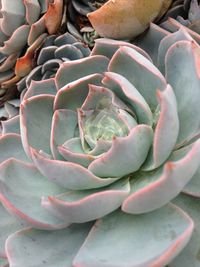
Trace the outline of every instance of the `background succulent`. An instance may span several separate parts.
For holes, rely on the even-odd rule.
[[[198,256],[200,231],[199,226],[199,187],[200,143],[198,137],[200,129],[199,102],[200,97],[198,64],[200,47],[186,31],[184,40],[181,33],[177,31],[178,37],[171,33],[160,41],[160,70],[153,64],[147,53],[140,48],[129,43],[107,39],[99,39],[89,57],[63,63],[54,78],[38,82],[36,87],[30,86],[20,107],[20,116],[5,126],[0,142],[0,150],[6,152],[0,154],[1,169],[0,184],[0,200],[7,210],[21,221],[24,225],[19,225],[15,219],[5,214],[5,209],[0,210],[4,221],[1,226],[4,235],[1,236],[1,257],[8,258],[10,266],[31,266],[33,261],[32,256],[38,254],[34,264],[39,267],[45,264],[49,266],[74,266],[164,266],[169,264],[174,267],[180,266],[185,261],[196,267],[199,262]],[[182,190],[192,197],[179,194]],[[195,231],[190,243],[186,246],[190,239],[195,226]],[[6,227],[8,221],[12,222],[12,227]],[[9,234],[5,248],[3,243]],[[169,202],[175,198],[176,205]],[[10,235],[21,227],[25,228]],[[189,216],[183,211],[179,207],[187,211]],[[179,253],[185,248],[184,254]],[[44,248],[44,253],[38,253]]]
[[[141,33],[148,28],[149,22],[163,15],[168,9],[172,2],[171,0],[149,1],[136,1],[138,0],[130,1],[122,1],[118,0],[112,1],[100,0],[96,1],[92,0],[68,0],[67,15],[68,20],[67,27],[71,34],[87,43],[91,48],[94,44],[94,40],[99,36],[117,39],[131,39]]]
[[[66,12],[68,21],[67,22],[67,28],[70,33],[77,38],[81,40],[87,44],[91,47],[95,46],[94,45],[94,40],[99,37],[97,33],[91,25],[87,17],[87,14],[97,9],[107,2],[107,0],[97,0],[99,1],[91,0],[71,0],[67,2],[67,8]]]
[[[181,24],[198,33],[200,33],[200,5],[198,0],[186,0],[182,1],[178,0],[180,1],[174,1],[173,5],[171,7],[162,19],[161,24],[161,26],[168,30],[172,29],[172,32],[174,29],[173,24],[175,24],[175,23],[171,18],[176,20],[177,21]]]
[[[152,1],[144,0],[140,1],[136,0],[131,1],[125,0],[124,1],[116,0],[114,1],[110,0],[97,10],[93,12],[87,14],[88,17],[95,30],[102,36],[117,39],[126,39],[130,40],[142,33],[149,27],[150,22],[163,16],[163,14],[167,11],[171,4],[173,0],[166,0]]]
[[[51,35],[47,37],[42,45],[40,50],[37,56],[37,60],[36,65],[31,72],[20,81],[17,85],[20,92],[21,92],[25,89],[28,89],[32,81],[37,81],[46,80],[54,77],[58,69],[63,62],[67,61],[74,60],[88,56],[90,55],[90,50],[88,46],[79,41],[73,36],[67,32],[59,35]]]
[[[15,0],[9,1],[5,0],[1,0],[0,5],[1,9],[0,14],[1,19],[0,38],[0,85],[1,87],[0,91],[1,97],[0,101],[2,103],[12,96],[12,91],[15,95],[15,86],[18,81],[29,73],[34,66],[35,54],[46,36],[46,31],[50,34],[56,33],[61,23],[63,8],[63,0],[50,1],[50,0],[45,1],[35,0],[36,1],[28,0],[23,1],[21,0]],[[53,17],[51,16],[53,11]]]
[[[21,92],[24,91],[20,98],[23,98],[25,91],[30,85],[31,81],[38,81],[51,78],[55,76],[55,74],[61,63],[67,60],[72,60],[88,56],[90,51],[88,47],[79,41],[74,37],[68,33],[60,33],[64,30],[62,26],[66,23],[63,20],[57,34],[53,34],[56,30],[49,29],[51,34],[47,35],[46,33],[42,34],[40,42],[36,41],[39,47],[36,47],[34,42],[28,49],[25,55],[17,60],[20,64],[19,71],[20,67],[23,71],[23,77],[14,78],[1,84],[1,95],[2,97],[0,101],[0,124],[5,123],[4,121],[18,115],[19,106],[20,102],[19,97]],[[38,31],[38,22],[40,27],[41,21],[43,24],[45,16],[42,16],[37,22],[32,24],[32,26],[22,25],[22,27],[26,27],[30,30],[29,33],[27,41],[25,36],[24,41],[22,45],[27,48],[29,40],[37,37],[37,35],[33,37],[34,34],[40,34]],[[33,14],[38,4],[37,2],[30,4],[30,2],[25,2],[28,7],[26,11],[26,17],[30,17],[30,9]],[[24,69],[24,61],[27,62],[27,58],[31,57]],[[44,8],[47,8],[48,2],[44,5],[43,1]],[[7,42],[5,42],[3,49],[7,46]],[[20,41],[21,35],[17,35],[17,36]],[[23,52],[19,52],[18,56],[25,51],[23,48]],[[14,70],[10,70],[13,76]],[[1,75],[7,75],[4,71]],[[43,27],[40,31],[44,31]],[[32,54],[32,50],[34,50],[34,54]],[[50,11],[51,4],[49,8]]]
[[[80,42],[74,37],[68,33],[48,36],[44,41],[40,50],[37,57],[37,64],[29,74],[20,80],[17,84],[17,88],[16,92],[18,92],[15,99],[11,99],[3,103],[2,107],[0,107],[0,126],[1,128],[0,133],[5,131],[5,127],[11,123],[4,121],[11,119],[19,114],[19,109],[20,101],[25,97],[29,96],[33,94],[37,94],[53,92],[55,91],[55,87],[52,79],[55,75],[59,67],[63,62],[77,59],[85,57],[89,55],[90,50],[87,46]],[[17,97],[21,92],[21,100]],[[40,81],[42,81],[42,90],[40,85]],[[15,97],[14,96],[13,91],[11,98]]]

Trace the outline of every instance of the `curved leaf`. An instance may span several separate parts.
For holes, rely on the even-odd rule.
[[[73,190],[78,190],[96,188],[102,187],[111,184],[121,177],[113,178],[109,178],[103,179],[96,176],[91,172],[87,169],[76,163],[68,162],[57,160],[52,160],[39,153],[35,150],[32,150],[32,154],[34,162],[40,172],[50,180],[65,188]]]
[[[126,175],[136,171],[140,168],[146,158],[152,143],[152,139],[153,135],[152,130],[149,126],[145,125],[138,125],[130,131],[129,135],[125,137],[118,137],[114,138],[112,146],[109,151],[105,153],[100,157],[96,159],[90,164],[88,168],[91,172],[100,177],[117,177]]]
[[[45,264],[49,267],[53,267],[57,266],[62,267],[71,267],[73,259],[82,244],[88,233],[92,225],[91,223],[85,224],[73,225],[67,228],[62,230],[52,231],[42,231],[31,229],[27,229],[17,232],[9,237],[6,243],[6,249],[9,262],[12,266],[28,267],[32,267],[34,260],[34,265],[38,267],[43,267]],[[37,257],[33,256],[37,254]]]
[[[156,93],[157,89],[162,90],[166,88],[166,83],[165,79],[157,68],[147,59],[135,50],[128,47],[120,47],[110,61],[108,68],[109,71],[119,73],[131,82],[144,98],[150,107],[153,112],[156,109],[157,105]]]
[[[196,115],[200,113],[200,104],[199,106],[200,92],[199,88],[200,86],[200,74],[199,70],[200,58],[200,47],[194,42],[184,41],[180,41],[172,45],[168,51],[166,57],[166,76],[167,82],[169,82],[173,89],[177,100],[178,113],[180,126],[179,134],[177,142],[177,146],[180,146],[188,142],[196,135],[200,132],[200,117]]]
[[[101,266],[102,267],[127,267],[150,266],[165,266],[183,249],[190,239],[194,226],[192,220],[179,208],[171,204],[170,204],[160,209],[150,213],[138,216],[130,215],[117,211],[101,219],[95,224],[83,245],[79,251],[73,262],[73,266],[76,267],[80,266],[85,267]]]
[[[16,159],[28,162],[30,162],[23,149],[21,140],[20,135],[10,133],[12,134],[7,134],[0,137],[0,152],[1,150],[0,157],[0,164],[10,158],[16,158]]]
[[[6,257],[5,248],[5,242],[8,236],[13,233],[25,227],[23,224],[18,221],[5,210],[5,209],[0,202],[0,215],[1,219],[0,224],[0,258]],[[1,267],[1,263],[0,265]]]
[[[173,90],[169,84],[164,91],[157,91],[157,95],[160,106],[159,116],[156,127],[154,133],[154,137],[153,144],[151,152],[148,156],[147,160],[142,168],[144,170],[150,170],[154,169],[158,167],[165,162],[170,155],[176,143],[179,132],[179,121],[177,107],[177,102]]]
[[[132,185],[132,192],[128,198],[124,202],[122,206],[122,210],[129,213],[138,214],[151,211],[156,209],[166,204],[178,195],[187,183],[191,180],[193,176],[199,168],[200,160],[200,139],[190,147],[183,151],[179,150],[175,151],[163,167],[158,168],[151,172],[137,173],[134,178],[133,174]]]
[[[93,56],[85,58],[72,61],[64,62],[62,66],[59,69],[55,77],[56,83],[57,88],[59,89],[66,85],[67,84],[77,80],[88,75],[94,74],[97,73],[101,74],[107,70],[107,68],[109,61],[107,57],[99,55],[95,56]]]
[[[31,156],[30,148],[32,147],[45,152],[51,155],[50,145],[51,127],[53,112],[53,107],[54,97],[50,95],[39,95],[23,101],[21,105],[20,112],[20,125],[22,141],[25,151],[30,158]]]
[[[195,225],[194,231],[192,235],[192,237],[189,243],[185,248],[175,259],[170,265],[170,266],[175,267],[192,266],[190,267],[199,267],[200,261],[200,253],[199,255],[200,249],[200,216],[199,209],[200,201],[198,198],[194,198],[181,194],[172,202],[174,203],[186,211],[193,220]]]
[[[68,226],[68,224],[52,215],[45,209],[42,207],[40,202],[42,196],[57,195],[65,192],[65,190],[54,183],[49,181],[39,173],[35,167],[31,164],[25,163],[12,159],[1,164],[0,191],[0,199],[5,207],[15,216],[19,218],[23,222],[27,223],[35,228],[44,229],[59,229]]]
[[[92,190],[78,191],[74,191],[54,197],[43,198],[42,205],[49,211],[56,216],[62,219],[66,222],[71,223],[81,223],[97,219],[102,217],[110,213],[120,207],[122,202],[126,197],[129,193],[130,189],[129,183],[126,178],[126,180],[119,181],[107,187],[100,190]]]

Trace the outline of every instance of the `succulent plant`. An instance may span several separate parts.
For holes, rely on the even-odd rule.
[[[180,23],[185,26],[194,31],[195,32],[200,33],[200,5],[198,0],[183,0],[181,1],[179,0],[175,1],[171,7],[162,19],[161,24],[161,26],[167,29],[171,29],[170,25],[173,24],[173,20],[169,18],[175,19]],[[173,31],[173,26],[172,29]]]
[[[97,0],[99,1],[93,0],[71,0],[67,2],[67,8],[66,12],[67,20],[67,24],[66,22],[67,29],[71,34],[91,47],[95,46],[94,45],[94,40],[98,38],[99,36],[92,26],[91,25],[87,17],[87,14],[99,8],[105,3],[108,1],[106,0]]]
[[[179,31],[176,35],[170,34],[163,38],[159,45],[160,71],[152,62],[147,53],[137,46],[125,42],[99,38],[89,57],[62,63],[54,78],[35,82],[28,90],[20,107],[20,115],[4,124],[3,133],[0,139],[0,164],[0,200],[5,208],[1,207],[0,242],[1,246],[0,257],[12,266],[29,267],[33,266],[33,256],[35,266],[86,266],[112,267],[121,266],[165,266],[170,263],[172,267],[199,266],[200,232],[199,217],[200,187],[199,183],[200,149],[200,142],[198,138],[200,130],[199,77],[200,47],[186,31],[184,39]]]
[[[15,85],[19,80],[30,72],[34,65],[34,59],[36,51],[40,46],[47,35],[46,31],[50,34],[56,33],[61,23],[63,8],[63,0],[57,0],[53,1],[49,0],[9,0],[11,1],[4,0],[0,0],[0,16],[1,20],[0,35],[0,93],[1,96],[0,101],[2,103],[11,98],[10,87],[13,91],[13,96],[15,93]]]
[[[25,89],[29,88],[32,81],[39,81],[49,79],[54,77],[60,65],[65,61],[74,60],[88,56],[90,53],[90,49],[85,45],[79,41],[73,36],[67,32],[66,33],[57,35],[51,35],[46,38],[39,52],[37,57],[37,61],[36,65],[31,72],[20,81],[17,85],[20,92],[21,92]]]

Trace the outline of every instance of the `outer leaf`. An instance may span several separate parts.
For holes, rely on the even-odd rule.
[[[35,41],[40,38],[40,36],[44,33],[46,29],[45,28],[45,24],[44,17],[43,15],[40,19],[31,25],[31,29],[28,37],[28,44],[29,46],[33,45]]]
[[[31,156],[30,147],[32,147],[45,152],[51,154],[50,145],[51,125],[53,113],[53,105],[54,97],[49,95],[39,95],[26,100],[21,104],[20,115],[21,134],[23,146],[25,151],[30,158]]]
[[[198,198],[194,198],[181,194],[173,201],[175,204],[179,206],[186,211],[193,220],[195,224],[194,233],[193,231],[192,237],[189,243],[186,247],[175,259],[170,265],[170,266],[175,267],[185,267],[183,266],[199,267],[200,265],[200,215],[199,211],[200,201]]]
[[[0,258],[2,257],[6,257],[5,248],[5,242],[8,236],[11,234],[24,227],[23,224],[18,221],[5,210],[5,209],[0,202],[0,215],[1,219],[0,224]]]
[[[13,133],[20,134],[20,132],[19,115],[18,115],[14,117],[5,121],[0,122],[2,123],[2,133],[3,135],[9,133]]]
[[[1,52],[6,55],[11,55],[9,54],[15,53],[23,49],[27,42],[27,38],[30,30],[30,26],[26,25],[23,25],[16,29],[12,35],[8,40],[4,42],[4,46],[0,48],[0,52]]]
[[[174,33],[169,35],[164,38],[163,39],[160,43],[160,44],[157,57],[158,57],[158,64],[159,68],[164,75],[165,72],[165,60],[166,54],[171,45],[172,45],[178,41],[183,40],[184,40],[192,41],[192,38],[184,28],[181,28],[180,30]]]
[[[151,23],[149,29],[146,33],[146,34],[140,36],[134,40],[134,44],[135,44],[143,49],[147,52],[150,56],[152,60],[157,67],[158,63],[158,49],[161,41],[164,37],[169,35],[170,33],[157,25],[153,23]]]
[[[192,196],[199,197],[200,199],[200,169],[199,167],[197,171],[188,184],[186,184],[185,188],[184,186],[183,192]]]
[[[96,188],[102,187],[110,184],[114,182],[121,177],[113,178],[108,178],[104,179],[96,176],[91,172],[87,169],[78,164],[70,162],[66,162],[58,160],[52,160],[48,158],[34,150],[32,150],[32,154],[34,162],[37,167],[44,176],[48,179],[53,181],[59,185],[65,188],[73,190],[78,190]]]
[[[24,3],[26,10],[26,22],[27,20],[28,24],[31,24],[38,20],[38,19],[40,15],[40,10],[41,8],[39,3],[38,0],[25,0]]]
[[[23,98],[23,100],[27,99],[33,96],[44,94],[56,95],[56,89],[55,82],[53,78],[52,78],[50,79],[39,81],[32,80],[30,86],[29,85],[28,89]],[[27,78],[28,80],[28,77]]]
[[[25,22],[24,16],[25,14],[25,9],[24,5],[22,1],[18,1],[12,0],[8,1],[6,0],[2,0],[1,3],[2,7],[1,12],[3,16],[3,19],[1,25],[2,31],[8,36],[9,36],[20,26]]]
[[[36,228],[43,229],[59,229],[67,226],[68,224],[60,219],[60,220],[49,213],[43,208],[41,206],[40,201],[42,196],[56,195],[65,192],[64,189],[49,181],[39,173],[35,167],[31,164],[26,164],[16,160],[12,159],[5,162],[1,165],[0,188],[0,199],[5,207],[13,214],[18,217],[21,221],[26,222]]]
[[[109,61],[107,57],[99,55],[96,56],[94,56],[76,60],[67,62],[64,62],[62,66],[59,69],[55,77],[56,81],[56,85],[58,89],[62,88],[64,86],[69,83],[86,76],[89,75],[97,73],[101,73],[106,72]]]
[[[198,169],[200,162],[200,139],[190,148],[190,147],[184,152],[184,156],[182,155],[183,151],[178,151],[173,153],[171,158],[166,164],[165,162],[164,168],[159,168],[152,172],[147,172],[141,175],[135,175],[136,180],[132,179],[133,183],[133,193],[123,202],[122,209],[126,212],[135,214],[147,212],[154,210],[168,203],[172,199],[177,196],[184,187],[191,179],[195,173]]]
[[[20,136],[17,134],[7,134],[0,137],[0,152],[1,150],[0,157],[0,163],[10,158],[16,158],[16,159],[28,162],[30,162],[30,160],[29,160],[24,152],[22,145]]]
[[[128,42],[125,42],[120,40],[116,40],[104,38],[100,38],[95,40],[95,44],[93,49],[92,50],[90,55],[103,55],[111,59],[114,54],[117,50],[119,48],[122,46],[125,46],[133,48],[145,57],[151,61],[151,59],[147,53],[139,47],[132,44]]]
[[[130,192],[130,188],[129,183],[127,179],[122,181],[121,180],[107,187],[100,190],[73,191],[56,197],[43,198],[42,205],[55,215],[61,218],[66,222],[73,223],[81,223],[97,219],[102,217],[110,213],[120,207],[122,202]]]
[[[77,252],[84,241],[92,225],[91,223],[85,224],[73,225],[68,228],[62,230],[52,231],[41,231],[32,229],[28,229],[20,231],[14,234],[9,237],[6,243],[6,247],[7,255],[9,260],[10,266],[15,267],[19,266],[22,267],[31,267],[35,266],[40,267],[46,266],[51,267],[59,266],[58,267],[72,267],[72,261]],[[34,254],[38,256],[33,258]]]
[[[185,246],[188,242],[192,233],[193,227],[193,221],[184,212],[177,207],[170,204],[161,209],[147,214],[138,216],[128,215],[119,211],[117,211],[107,216],[100,220],[95,224],[86,240],[80,250],[73,263],[75,267],[81,266],[84,267],[133,267],[164,266],[170,262]]]
[[[172,46],[168,51],[166,58],[166,78],[172,87],[176,96],[177,102],[178,112],[180,127],[177,143],[178,147],[179,146],[187,142],[200,132],[200,117],[196,115],[200,113],[200,104],[199,106],[200,92],[199,88],[200,86],[200,74],[199,70],[200,58],[200,46],[193,42],[185,41],[179,41]],[[177,77],[181,77],[178,80]]]

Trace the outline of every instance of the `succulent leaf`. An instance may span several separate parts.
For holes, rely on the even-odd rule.
[[[51,147],[52,155],[53,155],[55,159],[60,159],[60,155],[58,151],[58,147],[63,144],[68,140],[74,137],[75,131],[77,127],[78,123],[78,121],[77,114],[73,111],[65,109],[55,110],[52,120],[51,141]],[[67,125],[66,126],[66,127],[63,126]]]
[[[43,175],[48,177],[48,179],[53,181],[59,185],[65,188],[73,190],[78,190],[102,187],[111,184],[122,177],[108,178],[104,179],[94,175],[94,174],[85,168],[78,164],[56,160],[52,160],[48,158],[45,158],[45,156],[40,154],[36,151],[32,151],[32,156],[35,164],[40,171]]]
[[[180,127],[177,143],[179,146],[187,142],[199,133],[199,127],[200,123],[199,119],[194,115],[200,112],[199,105],[197,100],[200,96],[199,85],[200,87],[200,78],[198,70],[198,65],[200,61],[200,47],[195,42],[189,41],[180,41],[170,47],[166,56],[166,78],[173,88],[177,101],[178,112]],[[181,74],[183,78],[178,81],[174,74],[174,68],[176,71],[176,75]],[[192,75],[192,79],[187,79],[187,75]],[[188,73],[188,66],[191,71],[191,74]],[[188,110],[188,105],[190,105],[190,109]],[[187,89],[190,88],[190,90]]]
[[[73,262],[74,266],[85,266],[89,267],[96,266],[112,266],[110,267],[121,266],[123,267],[128,266],[164,266],[170,262],[188,242],[191,236],[193,228],[193,224],[190,218],[180,209],[170,204],[159,210],[139,216],[134,216],[123,213],[119,210],[107,216],[96,222],[83,245],[79,251]],[[141,247],[143,252],[141,258]]]
[[[4,121],[2,121],[2,134],[4,135],[9,133],[13,133],[20,134],[20,128],[19,119],[19,115],[16,116],[8,120]]]
[[[5,242],[9,235],[25,227],[27,225],[24,225],[18,221],[5,210],[5,209],[0,202],[0,211],[1,219],[0,226],[1,230],[0,241],[0,258],[6,258],[5,246]]]
[[[157,169],[152,172],[147,172],[140,175],[140,173],[135,175],[134,179],[132,181],[132,188],[133,192],[124,202],[122,206],[122,210],[129,213],[138,214],[151,211],[156,209],[166,204],[171,200],[177,196],[184,187],[192,178],[198,170],[200,157],[200,142],[199,140],[186,150],[188,151],[183,157],[181,149],[174,152],[165,164],[164,166]],[[195,160],[190,161],[194,156]]]
[[[148,60],[136,51],[127,47],[121,47],[114,55],[111,60],[109,64],[108,71],[115,72],[120,74],[130,81],[137,89],[144,98],[148,104],[150,108],[154,111],[157,107],[156,92],[157,89],[162,90],[166,88],[166,82],[164,78],[158,69]]]
[[[33,250],[35,255],[39,254],[37,258],[34,262],[39,267],[45,266],[43,265],[47,263],[49,267],[54,266],[64,267],[68,267],[72,266],[72,261],[77,252],[84,241],[92,225],[92,223],[81,225],[73,225],[65,229],[57,231],[44,231],[32,229],[26,229],[17,232],[9,237],[7,241],[6,246],[9,262],[13,265],[17,264],[22,267],[26,267],[32,265],[32,256]],[[48,247],[49,244],[53,244],[52,245],[51,249],[47,250],[45,254],[40,252],[44,247]],[[20,258],[19,255],[19,248],[23,244],[25,248],[22,251],[20,248]]]
[[[180,267],[184,266],[193,265],[194,267],[198,267],[199,265],[199,259],[200,241],[199,243],[200,235],[200,228],[199,207],[199,199],[197,198],[192,198],[184,194],[180,194],[173,202],[177,205],[179,206],[187,212],[194,222],[195,224],[195,228],[193,232],[191,240],[187,246],[186,247],[172,262],[172,266],[176,267]]]
[[[81,223],[94,220],[102,217],[106,215],[119,208],[122,202],[126,197],[129,193],[130,189],[129,182],[121,180],[111,185],[102,190],[90,190],[69,192],[65,194],[59,196],[44,198],[42,200],[42,204],[46,209],[59,218],[62,218],[65,222],[74,223]],[[98,210],[96,208],[98,204]]]
[[[24,163],[15,159],[11,159],[1,164],[0,191],[0,199],[6,208],[23,222],[27,222],[31,226],[41,229],[59,229],[68,226],[68,224],[60,219],[58,219],[54,216],[49,213],[43,208],[41,207],[40,200],[42,196],[56,195],[64,192],[64,190],[60,187],[54,183],[49,181],[40,174],[37,170],[32,164]],[[16,186],[15,180],[17,176],[18,183]],[[30,192],[32,192],[30,197]]]
[[[103,56],[91,56],[93,57],[89,57],[81,59],[77,61],[67,62],[66,61],[58,71],[56,75],[56,85],[58,89],[62,88],[65,85],[71,82],[75,81],[88,75],[94,74],[97,73],[102,73],[107,70],[107,68],[109,61],[107,57]],[[85,68],[85,66],[86,65],[89,67]]]
[[[91,172],[100,177],[114,177],[123,176],[136,171],[140,168],[147,156],[150,147],[152,143],[152,135],[153,137],[152,131],[150,127],[146,125],[138,125],[130,131],[130,134],[126,137],[114,138],[112,146],[110,150],[101,157],[96,159],[90,164],[88,168]]]
[[[21,120],[21,131],[22,141],[24,148],[28,156],[31,157],[30,147],[41,150],[51,155],[50,145],[51,125],[53,113],[53,105],[54,97],[50,95],[38,95],[40,96],[35,96],[30,99],[24,101],[21,107],[20,122]]]
[[[20,135],[14,133],[10,133],[2,136],[0,136],[0,151],[4,151],[4,153],[0,153],[0,163],[4,162],[5,161],[10,158],[16,158],[16,159],[28,162],[30,162],[23,150],[22,144],[21,140]]]

